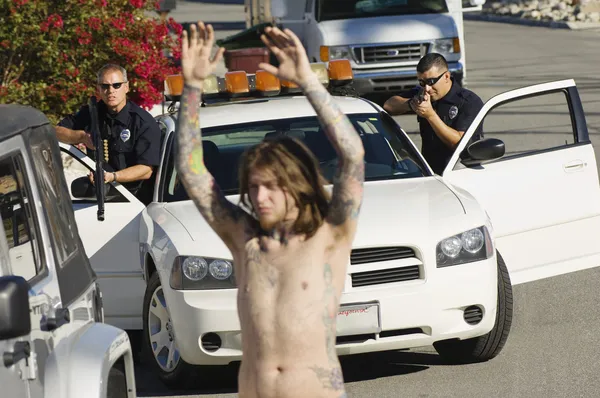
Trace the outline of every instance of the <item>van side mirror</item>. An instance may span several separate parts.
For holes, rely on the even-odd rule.
[[[10,275],[0,277],[0,341],[16,338],[28,335],[31,331],[31,325],[29,301],[29,285],[23,277]]]
[[[503,141],[495,138],[489,138],[476,141],[468,146],[465,151],[461,155],[461,162],[467,166],[479,164],[483,162],[501,158],[505,153],[505,145]]]

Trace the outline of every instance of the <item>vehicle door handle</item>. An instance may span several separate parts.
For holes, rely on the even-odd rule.
[[[46,318],[41,321],[41,330],[46,331],[53,331],[62,326],[66,324],[70,323],[70,314],[68,308],[58,308],[56,310],[55,317]]]
[[[581,160],[575,160],[570,162],[562,165],[565,172],[573,172],[578,171],[584,168],[587,164],[588,163],[585,163]]]

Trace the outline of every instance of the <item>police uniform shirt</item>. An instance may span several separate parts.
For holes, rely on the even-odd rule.
[[[110,114],[103,101],[98,101],[98,114],[99,128],[103,139],[106,139],[109,159],[105,168],[110,171],[118,171],[136,165],[159,166],[160,159],[161,132],[158,124],[150,114],[135,104],[128,100],[122,110],[116,114]],[[84,105],[76,114],[65,117],[58,125],[64,127],[75,130],[84,130],[88,133],[92,131],[91,126],[91,119],[88,105]],[[88,155],[95,160],[95,152],[88,149]]]
[[[444,123],[455,130],[465,132],[471,124],[483,106],[483,102],[480,97],[471,91],[461,87],[452,78],[452,85],[450,90],[441,100],[432,102],[433,109]],[[417,116],[422,140],[422,153],[425,158],[435,173],[441,174],[447,165],[454,151],[454,149],[447,146],[438,136],[427,120],[423,117]],[[469,143],[475,142],[483,137],[482,126],[481,123]],[[418,94],[420,87],[415,87],[406,95],[401,95],[402,97],[411,98]]]

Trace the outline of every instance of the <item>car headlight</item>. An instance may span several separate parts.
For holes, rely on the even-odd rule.
[[[197,257],[188,257],[183,261],[182,266],[182,270],[185,277],[191,281],[197,282],[203,279],[207,275],[208,267],[207,261],[203,258]]]
[[[432,52],[444,54],[460,53],[460,46],[459,37],[443,39],[434,40],[430,51]]]
[[[493,256],[493,247],[490,235],[487,227],[482,226],[444,239],[437,244],[436,253],[436,257],[437,267],[444,267],[484,260]]]
[[[233,265],[231,261],[222,259],[194,256],[178,256],[174,262],[170,278],[170,287],[177,290],[198,290],[221,289],[228,289],[235,288],[236,284]]]

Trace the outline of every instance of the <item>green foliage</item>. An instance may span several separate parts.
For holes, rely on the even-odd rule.
[[[117,63],[127,70],[130,83],[130,98],[140,106],[147,108],[162,101],[162,93],[166,76],[178,72],[173,62],[180,57],[180,44],[181,26],[172,20],[161,22],[156,13],[156,0],[18,0],[0,0],[0,103],[17,103],[31,106],[42,110],[54,124],[67,114],[76,112],[96,90],[96,72],[106,63]]]

